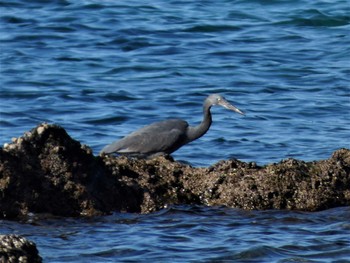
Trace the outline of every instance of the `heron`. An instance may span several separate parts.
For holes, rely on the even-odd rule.
[[[243,115],[245,114],[236,107],[231,104],[222,96],[218,94],[210,94],[205,100],[203,106],[203,120],[198,126],[190,126],[186,121],[179,119],[170,119],[153,123],[133,132],[125,137],[106,146],[102,150],[100,154],[117,154],[133,156],[142,158],[145,157],[150,158],[161,155],[169,155],[177,150],[181,147],[199,138],[205,134],[211,126],[212,120],[212,116],[210,110],[212,106],[218,105]]]

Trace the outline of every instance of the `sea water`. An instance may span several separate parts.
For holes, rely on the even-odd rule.
[[[91,0],[79,1],[64,0],[48,1],[0,0],[1,15],[0,34],[0,145],[7,143],[43,122],[54,123],[63,126],[73,138],[91,147],[96,155],[106,145],[149,123],[170,118],[181,118],[196,126],[202,119],[202,103],[208,94],[219,93],[247,114],[242,116],[219,107],[212,107],[213,123],[206,135],[173,153],[173,157],[197,167],[211,165],[222,159],[238,158],[243,161],[253,161],[262,165],[290,157],[309,161],[329,158],[334,150],[350,146],[350,4],[348,0],[324,1],[285,1],[259,0],[237,1],[95,1]],[[45,262],[114,262],[121,261],[186,262],[190,261],[309,262],[343,262],[350,259],[350,243],[349,208],[341,208],[315,213],[276,211],[244,211],[232,209],[178,206],[148,215],[117,214],[107,217],[82,220],[78,219],[45,219],[25,224],[1,221],[0,232],[21,234],[36,242]]]

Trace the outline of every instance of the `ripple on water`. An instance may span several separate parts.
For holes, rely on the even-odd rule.
[[[320,212],[265,211],[247,211],[217,207],[185,206],[172,206],[155,213],[146,215],[128,214],[115,214],[111,216],[88,219],[76,219],[48,218],[34,221],[30,224],[19,224],[15,222],[2,221],[1,232],[6,233],[13,232],[21,234],[36,242],[40,252],[44,259],[50,262],[81,262],[82,258],[87,260],[126,261],[138,261],[151,260],[158,261],[171,260],[175,262],[202,261],[208,262],[215,261],[249,261],[270,262],[311,261],[324,262],[348,260],[350,256],[350,226],[348,220],[350,213],[349,207],[331,209]]]

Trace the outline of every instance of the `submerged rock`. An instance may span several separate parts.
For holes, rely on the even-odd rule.
[[[101,156],[94,156],[90,148],[72,139],[63,128],[56,125],[42,124],[0,149],[0,218],[16,219],[26,216],[29,212],[40,213],[49,213],[62,216],[88,216],[106,214],[116,211],[137,212],[148,213],[173,204],[221,205],[246,209],[292,209],[314,211],[339,206],[350,205],[350,150],[341,149],[333,153],[332,157],[327,160],[308,162],[291,159],[260,167],[253,163],[247,163],[236,160],[222,161],[208,168],[196,168],[176,162],[169,158],[160,157],[150,160],[129,159],[125,157]]]
[[[41,263],[42,259],[39,255],[38,251],[35,244],[33,242],[29,241],[25,238],[17,235],[0,235],[0,262],[17,263],[17,262],[30,263]]]

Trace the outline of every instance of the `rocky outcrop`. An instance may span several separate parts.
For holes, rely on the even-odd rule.
[[[135,211],[124,198],[129,198],[128,187],[125,194],[123,182],[119,182],[115,177],[107,173],[102,159],[94,157],[90,149],[69,137],[65,130],[59,126],[43,124],[17,139],[13,139],[13,143],[6,145],[0,151],[0,217],[7,218],[16,218],[29,212],[42,213],[50,213],[56,215],[68,216],[91,215],[103,214],[115,210],[127,210],[122,206],[128,206],[128,210]]]
[[[314,211],[339,206],[350,205],[350,152],[347,148],[338,150],[327,160],[308,162],[291,159],[260,167],[254,163],[247,163],[236,160],[223,161],[207,168],[196,168],[176,162],[169,158],[160,157],[149,160],[129,159],[125,157],[101,156],[94,156],[90,148],[72,139],[63,128],[55,125],[42,124],[0,149],[0,218],[16,219],[26,216],[29,212],[40,213],[49,213],[62,216],[88,216],[106,214],[116,211],[137,212],[147,213],[158,210],[168,205],[179,204],[222,205],[246,209],[288,209]]]
[[[33,242],[29,241],[25,238],[17,235],[0,235],[0,262],[15,263],[19,262],[28,263],[41,263],[42,260],[38,253],[36,246]]]
[[[350,150],[342,149],[335,152],[330,159],[316,162],[305,162],[292,159],[285,160],[278,163],[261,167],[253,163],[246,163],[236,160],[222,161],[209,168],[195,168],[162,158],[150,160],[130,160],[123,158],[104,157],[106,165],[114,175],[124,182],[129,181],[131,186],[138,187],[144,198],[140,199],[142,212],[150,212],[161,208],[169,204],[197,204],[213,206],[224,206],[248,209],[284,209],[313,211],[327,209],[333,207],[350,205]]]

